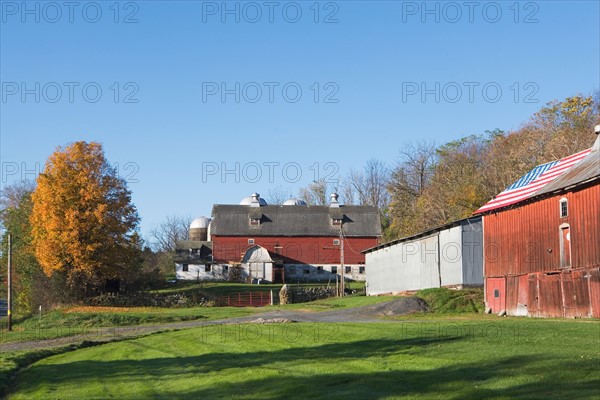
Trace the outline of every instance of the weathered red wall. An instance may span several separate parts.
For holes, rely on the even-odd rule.
[[[600,183],[596,184],[497,212],[484,215],[484,275],[486,279],[486,303],[495,313],[505,309],[509,316],[519,313],[519,305],[526,306],[528,315],[539,317],[600,317],[600,220]],[[562,223],[570,226],[571,247],[571,269],[561,269],[560,237]],[[560,218],[560,201],[563,197],[568,199],[568,217]],[[494,292],[498,288],[501,298],[494,298]]]
[[[220,263],[239,262],[247,249],[252,246],[248,245],[248,238],[254,239],[254,244],[262,246],[272,253],[278,253],[285,263],[308,264],[340,264],[340,251],[339,246],[333,246],[334,237],[225,237],[212,235],[214,261]],[[344,244],[344,264],[357,264],[365,262],[365,255],[360,253],[363,250],[378,245],[378,239],[373,237],[346,237]],[[276,246],[282,247],[278,250]]]
[[[560,270],[560,225],[566,222],[570,225],[572,268],[585,268],[600,265],[600,183],[575,191],[565,193],[484,216],[484,273],[486,277],[502,276],[545,271]],[[559,218],[559,201],[563,196],[568,199],[568,218]]]

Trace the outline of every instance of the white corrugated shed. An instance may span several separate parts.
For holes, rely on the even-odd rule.
[[[439,287],[482,286],[483,282],[483,239],[481,217],[457,221],[410,237],[401,239],[366,250],[366,267],[367,295],[374,295]]]

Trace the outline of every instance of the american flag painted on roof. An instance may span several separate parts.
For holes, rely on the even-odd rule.
[[[588,149],[583,151],[561,159],[537,166],[519,179],[498,195],[475,212],[475,214],[484,212],[514,204],[533,196],[546,185],[551,182],[578,162],[586,157],[592,149]]]

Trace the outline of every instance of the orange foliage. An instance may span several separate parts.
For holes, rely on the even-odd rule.
[[[37,187],[32,196],[33,208],[30,220],[32,227],[33,242],[36,256],[45,273],[49,276],[58,271],[64,271],[72,282],[74,276],[85,277],[85,282],[91,282],[95,279],[117,278],[123,275],[127,265],[136,257],[138,242],[137,227],[139,220],[136,209],[131,203],[131,195],[123,179],[118,177],[115,170],[106,161],[102,147],[99,143],[76,142],[64,148],[58,148],[48,159],[43,172],[38,178]]]

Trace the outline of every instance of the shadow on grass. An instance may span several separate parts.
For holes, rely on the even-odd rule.
[[[600,383],[597,376],[574,382],[561,379],[563,370],[578,369],[591,372],[598,366],[597,360],[582,360],[575,363],[559,362],[543,355],[505,357],[433,368],[417,368],[404,366],[394,361],[387,363],[390,355],[411,354],[411,349],[442,345],[465,339],[461,337],[446,337],[393,340],[389,339],[366,340],[343,343],[329,343],[317,346],[287,348],[273,351],[223,352],[184,357],[173,356],[134,360],[99,361],[95,360],[76,361],[66,364],[34,364],[18,378],[17,391],[29,392],[44,387],[60,387],[67,384],[86,385],[101,382],[106,385],[148,382],[160,398],[178,399],[223,398],[379,398],[410,396],[419,396],[423,398],[465,398],[476,399],[499,398],[555,398],[590,399],[600,397]],[[357,371],[352,373],[326,372],[318,363],[333,361],[343,363],[349,361],[355,363]],[[183,376],[191,377],[182,390],[170,390],[162,387],[161,382],[170,382]],[[231,382],[226,379],[215,380],[215,374],[239,373],[240,368],[247,375],[242,382]],[[373,363],[381,362],[376,372],[368,368],[361,372],[361,361],[368,358]],[[513,378],[519,378],[523,374],[536,378],[526,383],[505,383]],[[148,394],[126,392],[121,395],[132,400],[147,398]],[[148,349],[156,352],[161,350],[135,341],[141,353]],[[298,365],[315,367],[308,370],[299,368]]]

